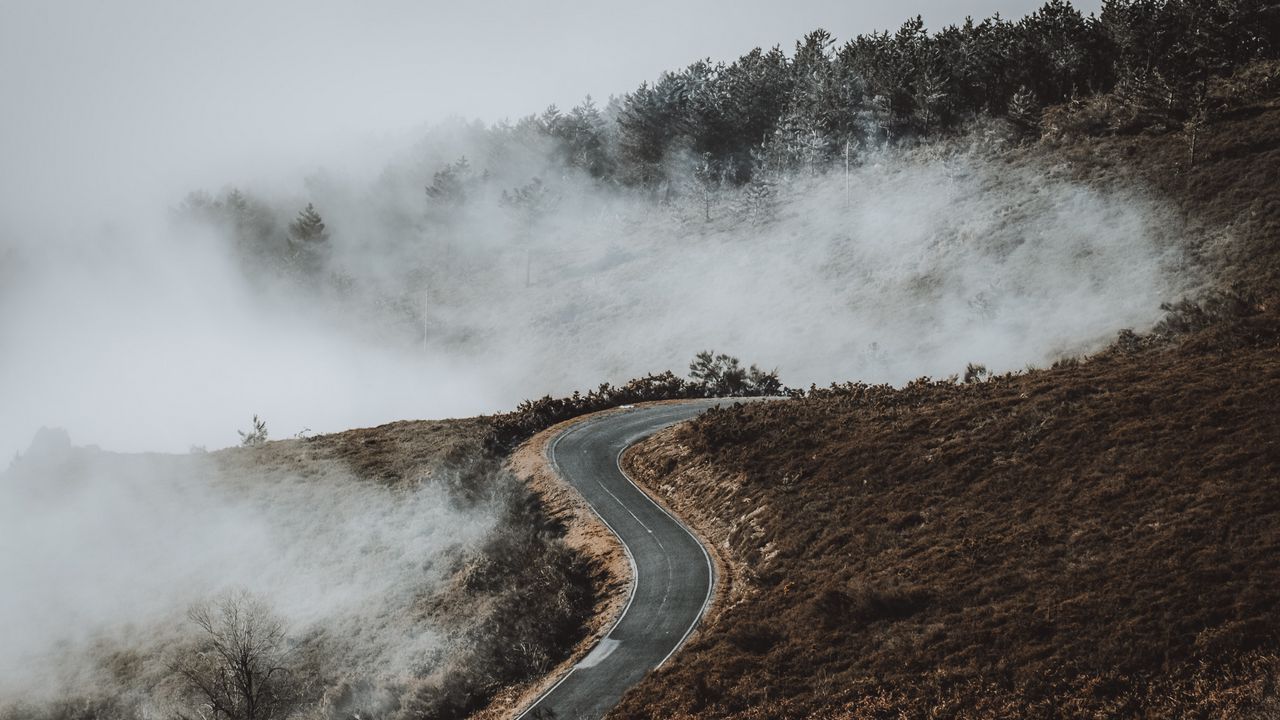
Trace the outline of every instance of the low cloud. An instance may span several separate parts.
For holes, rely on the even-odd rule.
[[[188,456],[120,455],[76,448],[49,448],[46,441],[0,476],[0,570],[7,590],[0,593],[0,698],[31,700],[132,690],[143,693],[166,677],[173,648],[191,639],[194,629],[184,615],[192,605],[245,590],[265,599],[286,624],[292,638],[323,642],[329,669],[349,677],[385,683],[438,668],[446,651],[445,631],[420,615],[414,604],[436,592],[458,558],[474,550],[493,528],[497,509],[484,503],[464,510],[450,500],[443,484],[427,482],[394,489],[359,479],[334,464],[290,462],[290,470],[246,466],[246,459],[197,454]],[[134,654],[141,662],[126,678],[111,677],[110,655]]]

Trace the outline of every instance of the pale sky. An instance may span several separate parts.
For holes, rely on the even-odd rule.
[[[490,121],[538,112],[552,102],[568,108],[589,93],[601,100],[702,57],[730,60],[758,45],[791,49],[796,38],[823,26],[842,40],[870,30],[894,28],[919,12],[931,28],[993,13],[1017,18],[1040,4],[1032,0],[863,0],[714,1],[652,0],[618,3],[585,0],[414,2],[407,0],[182,2],[175,0],[0,0],[0,234],[19,217],[46,215],[69,197],[108,204],[186,184],[236,180],[256,164],[275,167],[322,157],[325,148],[355,138],[397,133],[453,115]],[[1077,3],[1086,13],[1098,10],[1100,0]]]

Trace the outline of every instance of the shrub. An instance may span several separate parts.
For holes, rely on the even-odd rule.
[[[1153,331],[1154,335],[1168,337],[1193,333],[1220,324],[1233,324],[1242,319],[1261,313],[1258,297],[1239,289],[1224,291],[1211,291],[1198,301],[1186,299],[1174,304],[1165,303],[1160,306],[1167,316],[1159,322]]]
[[[690,364],[690,376],[696,385],[701,386],[709,397],[725,396],[730,397],[771,395],[779,393],[783,389],[777,375],[777,371],[766,372],[753,365],[748,368],[743,368],[738,358],[721,353],[717,354],[712,351],[704,351],[697,354]]]
[[[736,358],[708,351],[698,354],[690,365],[692,382],[681,378],[669,371],[633,379],[620,387],[605,383],[585,394],[576,391],[568,397],[554,398],[549,395],[536,400],[525,400],[512,412],[493,416],[493,433],[488,442],[493,451],[505,451],[542,430],[568,419],[610,408],[642,402],[713,397],[736,397],[781,395],[789,392],[779,379],[777,371],[763,371],[754,365],[744,369]]]
[[[409,703],[411,717],[462,718],[484,705],[500,687],[546,674],[580,639],[597,601],[591,580],[597,570],[592,561],[562,543],[563,528],[548,515],[531,492],[505,473],[494,479],[505,479],[504,514],[490,539],[467,564],[463,573],[463,586],[468,596],[488,599],[457,646],[462,649],[440,681],[421,687]]]
[[[983,365],[979,364],[969,363],[966,368],[963,378],[963,382],[967,384],[980,381],[991,376],[991,372]]]

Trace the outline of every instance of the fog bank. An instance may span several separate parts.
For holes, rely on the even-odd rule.
[[[397,490],[356,478],[337,464],[288,462],[264,467],[273,452],[267,448],[252,457],[119,455],[58,445],[57,434],[45,431],[39,443],[0,478],[0,573],[7,579],[0,600],[0,711],[7,702],[129,692],[156,703],[164,695],[155,686],[169,678],[176,651],[196,636],[185,612],[193,605],[245,590],[265,599],[286,625],[291,643],[306,641],[311,653],[324,655],[324,675],[385,682],[425,673],[440,665],[447,649],[445,630],[423,617],[414,605],[435,593],[458,559],[473,551],[493,528],[498,508],[484,503],[465,509],[450,501],[443,483],[417,481]]]
[[[1003,372],[1097,349],[1123,328],[1147,328],[1187,284],[1171,244],[1179,229],[1177,217],[1141,192],[1087,187],[1060,170],[969,151],[866,153],[852,167],[763,176],[744,187],[698,185],[691,170],[652,194],[605,186],[557,165],[545,145],[512,132],[495,137],[477,126],[440,126],[376,174],[321,172],[244,195],[237,211],[225,190],[161,208],[132,222],[50,241],[10,244],[0,291],[0,345],[5,351],[0,393],[9,400],[0,425],[1,450],[10,457],[40,425],[68,427],[77,438],[114,450],[173,450],[230,445],[253,412],[266,418],[275,438],[410,418],[466,415],[503,410],[523,399],[669,369],[682,373],[693,353],[711,347],[778,370],[791,386],[849,380],[900,383],[921,375],[948,376],[972,361]],[[310,202],[325,222],[324,255],[301,271],[288,226]],[[447,203],[425,192],[444,168],[461,189]]]

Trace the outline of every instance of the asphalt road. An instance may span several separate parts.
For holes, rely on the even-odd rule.
[[[553,468],[578,489],[600,517],[619,536],[633,564],[632,593],[620,619],[603,640],[557,684],[527,709],[519,718],[599,719],[615,706],[623,693],[673,654],[693,630],[708,605],[715,582],[714,568],[705,549],[682,523],[653,502],[623,474],[618,461],[623,449],[663,428],[691,418],[710,407],[733,401],[709,400],[670,405],[638,407],[575,425],[554,439],[547,450]]]

